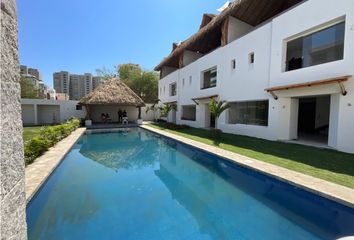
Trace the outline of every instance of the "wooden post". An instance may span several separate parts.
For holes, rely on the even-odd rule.
[[[224,46],[228,44],[228,32],[229,18],[225,19],[221,26],[221,46]]]
[[[139,105],[138,109],[139,113],[138,111],[138,119],[141,119],[141,107]]]
[[[183,66],[183,60],[184,50],[179,57],[179,68],[182,68]]]
[[[91,110],[89,105],[85,105],[86,111],[86,120],[92,120],[91,117]]]

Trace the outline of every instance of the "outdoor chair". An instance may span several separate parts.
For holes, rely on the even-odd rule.
[[[122,124],[124,125],[128,124],[128,117],[123,117],[122,120]]]

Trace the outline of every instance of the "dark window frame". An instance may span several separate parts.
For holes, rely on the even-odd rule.
[[[345,32],[346,21],[342,20],[327,26],[328,27],[321,28],[308,34],[303,35],[285,42],[285,61],[284,72],[288,72],[301,69],[333,62],[343,60],[344,58]]]

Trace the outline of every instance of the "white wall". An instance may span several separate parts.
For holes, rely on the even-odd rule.
[[[86,110],[84,106],[82,106],[82,110],[76,110],[76,106],[78,103],[78,101],[59,101],[60,103],[60,121],[63,122],[69,119],[74,117],[77,118],[81,118],[79,119],[85,118],[86,114]]]
[[[40,125],[46,125],[57,124],[61,122],[60,119],[60,106],[58,105],[37,105],[38,123]]]
[[[24,125],[35,125],[35,120],[34,105],[26,104],[22,104],[22,121]]]
[[[248,33],[254,29],[254,27],[238,19],[233,17],[229,17],[228,30],[228,43],[229,43],[235,40]]]
[[[22,114],[22,118],[25,125],[30,125],[53,124],[53,115],[58,123],[62,123],[69,119],[73,117],[78,118],[85,118],[86,112],[85,108],[83,106],[82,110],[76,110],[76,106],[78,103],[78,101],[64,101],[58,100],[36,99],[21,99]]]
[[[185,50],[183,53],[183,66],[185,66],[197,60],[198,59],[204,55],[196,52]]]
[[[159,112],[158,110],[154,112],[152,111],[151,110],[146,113],[146,110],[147,108],[152,106],[154,104],[146,104],[146,106],[141,108],[141,118],[145,121],[154,121],[154,120],[159,118]]]

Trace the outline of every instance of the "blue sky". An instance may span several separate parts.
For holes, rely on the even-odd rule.
[[[90,72],[94,74],[96,69],[104,67],[111,68],[117,64],[131,62],[140,64],[144,69],[153,69],[171,50],[172,42],[177,42],[185,39],[198,30],[203,12],[216,13],[216,9],[224,4],[225,0],[180,0],[176,1],[162,0],[139,0],[133,1],[123,0],[18,0],[19,38],[20,63],[26,65],[40,69],[44,80],[48,86],[52,86],[52,75],[54,71],[67,70],[73,73],[79,73]]]

